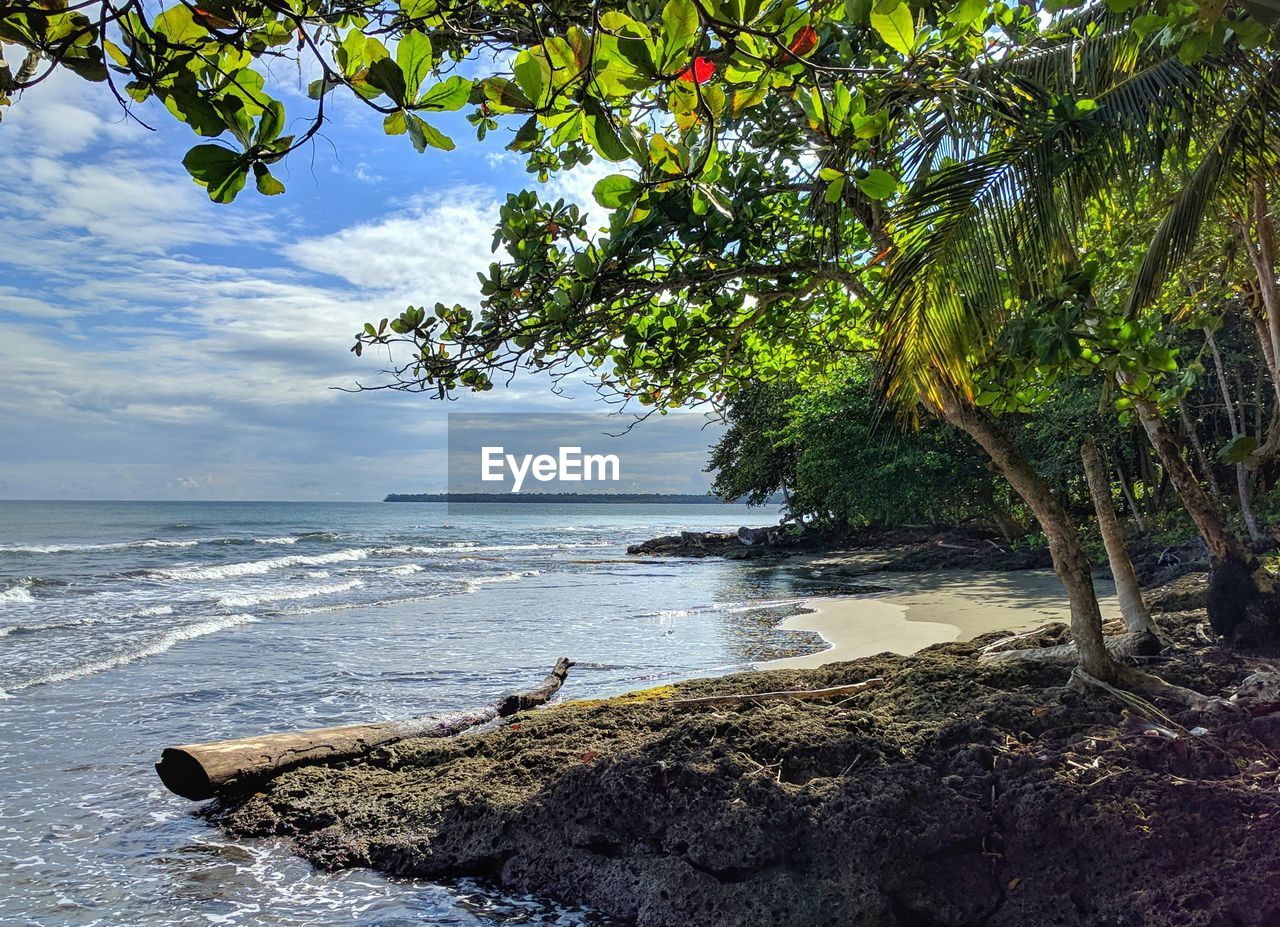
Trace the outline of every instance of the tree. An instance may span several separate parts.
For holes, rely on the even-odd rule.
[[[708,469],[716,471],[714,490],[724,498],[760,501],[782,491],[790,517],[837,531],[866,526],[895,527],[912,524],[959,524],[970,521],[991,525],[1010,538],[1024,533],[1006,507],[996,475],[984,466],[977,448],[956,431],[939,422],[925,421],[919,429],[902,430],[885,411],[876,373],[869,362],[859,360],[805,389],[777,383],[746,387],[727,404],[728,429],[711,454]]]
[[[1206,212],[1213,203],[1248,194],[1253,199],[1261,289],[1274,295],[1274,238],[1265,207],[1265,177],[1277,167],[1275,114],[1280,111],[1280,75],[1270,50],[1259,52],[1268,31],[1244,14],[1219,22],[1220,34],[1199,33],[1181,44],[1165,41],[1185,26],[1176,10],[1156,8],[1131,22],[1099,7],[1079,14],[1097,28],[1077,43],[1067,43],[1029,63],[1042,97],[1011,105],[1016,118],[997,120],[982,100],[946,112],[947,130],[936,133],[952,146],[962,145],[963,158],[932,171],[938,147],[924,143],[915,150],[911,167],[925,176],[901,206],[897,232],[900,245],[889,264],[890,317],[887,325],[902,388],[918,389],[938,366],[937,354],[963,386],[971,347],[1009,315],[1011,285],[1040,294],[1080,270],[1079,233],[1092,203],[1132,194],[1170,163],[1195,164],[1152,239],[1123,307],[1101,307],[1092,292],[1085,299],[1098,326],[1109,316],[1133,325],[1139,310],[1156,299],[1172,268],[1191,253]],[[1152,392],[1153,375],[1163,372],[1163,359],[1150,366],[1130,351],[1119,351],[1100,359],[1135,412],[1211,553],[1210,619],[1220,634],[1252,640],[1280,635],[1277,604],[1268,576],[1232,531],[1192,471]],[[919,329],[933,331],[933,343],[922,354]],[[1267,323],[1280,326],[1280,301],[1274,301]]]

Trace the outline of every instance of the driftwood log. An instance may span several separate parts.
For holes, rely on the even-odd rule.
[[[509,694],[494,703],[474,710],[397,721],[341,726],[178,746],[165,749],[155,768],[166,788],[190,800],[204,800],[227,792],[247,790],[282,772],[303,765],[350,760],[386,745],[411,738],[451,736],[496,719],[546,703],[561,687],[573,662],[563,657],[537,688]]]

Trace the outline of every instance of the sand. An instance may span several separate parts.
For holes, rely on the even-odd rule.
[[[1002,572],[944,571],[925,573],[860,573],[856,581],[890,587],[894,591],[864,596],[818,597],[807,600],[804,605],[814,611],[787,617],[780,628],[816,632],[830,644],[829,649],[809,655],[758,663],[759,669],[808,668],[887,652],[908,655],[934,644],[969,639],[996,630],[1022,631],[1053,621],[1069,621],[1069,610],[1065,591],[1051,569]],[[832,556],[811,559],[809,565],[825,570],[867,566],[864,554],[847,558]],[[1094,577],[1104,618],[1118,614],[1118,607],[1110,580]]]

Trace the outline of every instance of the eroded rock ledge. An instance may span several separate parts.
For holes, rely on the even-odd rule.
[[[1062,670],[977,664],[974,644],[945,644],[910,658],[883,656],[812,670],[744,674],[694,682],[605,701],[571,703],[527,714],[511,727],[445,742],[410,741],[343,767],[294,770],[242,802],[213,811],[222,826],[240,835],[287,835],[307,858],[324,867],[372,866],[393,873],[434,878],[479,874],[515,891],[535,891],[586,904],[642,927],[861,925],[865,927],[1103,927],[1269,927],[1280,922],[1280,773],[1267,723],[1182,718],[1174,737],[1151,735],[1103,694],[1074,692]],[[1186,649],[1159,669],[1171,681],[1225,694],[1257,668],[1238,656],[1195,646],[1195,612],[1161,617]],[[788,703],[683,711],[662,707],[665,698],[845,684],[884,675],[891,684],[838,704]]]

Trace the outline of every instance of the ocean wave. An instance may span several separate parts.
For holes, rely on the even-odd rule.
[[[319,555],[292,555],[281,557],[207,566],[196,565],[147,571],[150,575],[178,581],[203,580],[217,580],[249,575],[257,575],[288,567],[320,565],[365,559],[371,554],[368,548],[350,548]]]
[[[444,545],[404,545],[376,548],[375,552],[382,555],[446,554],[488,552],[553,550],[567,550],[607,546],[607,542],[575,543],[555,543],[505,544],[483,545],[472,542],[454,542]]]
[[[501,574],[464,580],[464,584],[470,592],[483,586],[498,583],[514,582],[524,578],[541,575],[541,570],[525,570],[523,571],[513,571]]]
[[[256,537],[252,538],[252,542],[256,544],[269,545],[292,545],[297,543],[300,538],[296,536],[278,536],[261,538]]]
[[[424,571],[424,567],[418,564],[411,564],[413,563],[382,569],[378,571],[385,575],[391,575],[395,576],[408,575]]]
[[[123,617],[132,618],[160,617],[169,615],[173,613],[173,607],[169,605],[156,606],[146,607],[126,613]]]
[[[17,585],[0,591],[0,605],[30,604],[36,601],[27,587],[21,585]]]
[[[272,602],[297,600],[335,594],[353,589],[364,585],[363,581],[356,579],[348,582],[313,586],[294,589],[284,589],[270,590],[258,593],[222,596],[219,600],[219,604],[225,607],[237,608],[250,607],[260,604]]]
[[[132,663],[142,659],[162,654],[181,642],[209,635],[258,620],[255,616],[248,614],[234,614],[173,629],[157,637],[138,649],[100,660],[93,661],[43,675],[13,687],[15,691],[36,686],[82,678]]]
[[[202,542],[198,540],[174,540],[144,539],[142,540],[93,544],[12,545],[0,545],[0,553],[21,554],[39,554],[156,548],[183,548],[196,546]]]

